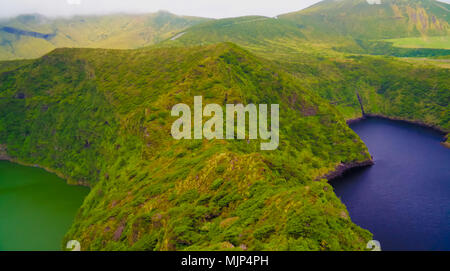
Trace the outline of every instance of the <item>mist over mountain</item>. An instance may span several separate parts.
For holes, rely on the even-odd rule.
[[[150,1],[138,0],[94,0],[42,0],[38,1],[32,0],[18,0],[12,1],[4,0],[0,0],[0,18],[6,17],[10,18],[18,15],[38,13],[49,17],[99,15],[109,15],[118,13],[137,14],[154,13],[160,10],[166,10],[174,14],[198,17],[216,18],[216,19],[251,15],[255,15],[272,17],[280,14],[303,9],[319,1],[320,0],[303,0],[299,1],[285,0],[279,0],[276,2],[269,0],[249,0],[245,1],[233,0],[216,0],[212,1],[198,0],[154,0]]]
[[[11,59],[36,58],[56,48],[63,47],[83,47],[98,48],[131,49],[155,44],[171,37],[180,31],[198,23],[209,20],[201,18],[178,16],[162,11],[157,13],[140,15],[121,14],[100,16],[77,16],[69,18],[48,18],[37,14],[31,15],[24,15],[11,19],[0,21],[0,59]]]
[[[325,0],[303,10],[278,16],[275,19],[261,16],[253,16],[215,20],[193,17],[179,16],[166,12],[147,14],[122,14],[95,16],[76,16],[68,18],[48,18],[37,14],[20,16],[10,19],[0,19],[0,59],[17,59],[38,57],[58,47],[77,47],[130,49],[153,45],[169,39],[193,26],[182,39],[191,44],[238,40],[248,43],[264,43],[276,36],[298,40],[304,38],[332,41],[346,39],[376,40],[394,38],[448,36],[450,4],[431,0],[388,0],[371,2],[366,0]]]

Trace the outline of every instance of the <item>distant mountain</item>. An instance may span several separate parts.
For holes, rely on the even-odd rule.
[[[190,27],[179,39],[183,44],[207,44],[221,42],[232,42],[240,44],[253,44],[264,45],[269,41],[280,39],[303,39],[304,36],[299,25],[294,22],[267,17],[259,16],[243,16],[245,17],[229,18],[210,21]]]
[[[0,59],[11,59],[34,58],[39,57],[58,47],[79,47],[125,49],[131,49],[151,45],[171,37],[180,31],[197,23],[206,21],[209,19],[179,16],[164,12],[142,15],[135,15],[121,14],[102,16],[77,16],[69,18],[49,18],[39,15],[24,15],[11,19],[0,21]]]
[[[415,66],[398,59],[363,56],[354,57],[346,54],[389,55],[411,57],[433,57],[450,55],[450,50],[442,49],[432,49],[398,48],[385,41],[377,41],[354,34],[345,34],[318,32],[312,35],[311,28],[286,16],[274,18],[252,16],[214,20],[198,24],[183,31],[173,40],[168,40],[161,45],[178,46],[211,44],[224,41],[232,42],[267,60],[275,62],[283,69],[301,78],[303,85],[333,103],[347,119],[361,117],[361,106],[356,94],[357,91],[362,98],[366,112],[427,123],[446,130],[450,128],[449,119],[445,117],[448,104],[448,69],[446,60],[428,62],[432,67]],[[330,5],[338,9],[337,3],[349,8],[356,6],[369,9],[373,6],[364,1],[341,0],[343,1],[324,1],[315,6],[322,7]],[[394,37],[402,37],[400,32]],[[332,8],[328,12],[335,12]]]
[[[450,5],[445,3],[432,0],[324,0],[306,9],[300,11],[279,16],[279,18],[293,21],[306,27],[304,33],[308,33],[310,37],[329,38],[337,36],[349,36],[353,38],[368,39],[380,39],[425,36],[444,36],[449,34]]]
[[[326,41],[334,46],[340,47],[345,44],[344,51],[402,56],[427,56],[446,55],[447,51],[419,52],[394,49],[384,44],[369,45],[363,41],[374,40],[413,37],[445,36],[449,34],[449,16],[450,4],[431,0],[326,0],[306,9],[272,18],[260,16],[248,16],[215,20],[203,18],[179,16],[164,12],[142,15],[121,14],[100,16],[77,16],[69,18],[49,18],[38,15],[24,15],[11,19],[0,21],[0,60],[35,58],[43,55],[56,48],[65,47],[78,47],[120,49],[133,49],[173,40],[182,45],[192,45],[211,44],[221,42],[233,42],[247,48],[260,49],[288,53],[307,41]],[[434,41],[394,41],[412,48],[418,43],[434,43],[435,48],[449,49],[447,39]],[[356,43],[353,40],[364,40]]]
[[[271,18],[259,16],[250,16],[207,21],[188,28],[171,40],[163,44],[195,45],[210,44],[220,42],[232,42],[244,47],[264,57],[278,59],[313,53],[322,53],[324,49],[348,53],[397,56],[398,57],[440,57],[450,55],[448,11],[450,5],[436,1],[426,0],[415,0],[411,1],[397,0],[341,0],[337,1],[325,0],[304,10]]]

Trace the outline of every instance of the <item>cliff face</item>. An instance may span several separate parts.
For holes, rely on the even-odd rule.
[[[368,160],[360,162],[342,163],[341,163],[336,167],[334,171],[332,171],[325,175],[321,177],[326,179],[330,181],[331,180],[341,176],[346,172],[353,169],[357,168],[366,167],[374,165],[374,161],[371,159]]]
[[[445,139],[447,140],[444,142],[443,141],[443,145],[447,147],[448,148],[450,148],[450,136],[448,133]]]

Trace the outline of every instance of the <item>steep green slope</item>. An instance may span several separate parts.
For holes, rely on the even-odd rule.
[[[260,249],[283,250],[344,250],[363,249],[372,235],[351,222],[345,208],[326,181],[319,178],[343,163],[349,167],[370,161],[368,151],[357,135],[350,130],[334,107],[311,92],[296,78],[273,65],[231,44],[219,44],[205,47],[179,48],[144,50],[59,49],[26,65],[0,74],[0,143],[11,158],[47,167],[64,174],[70,181],[89,184],[92,188],[66,238],[80,240],[83,249],[138,250],[223,249],[254,250]],[[260,151],[259,141],[235,140],[174,140],[170,135],[170,127],[175,118],[170,117],[171,107],[181,101],[192,105],[194,95],[202,95],[205,103],[280,103],[280,148],[275,151]]]
[[[334,0],[324,0],[306,9],[296,12],[279,16],[282,19],[291,20],[305,26],[305,31],[312,37],[316,37],[328,39],[338,36],[349,36],[353,38],[364,39],[379,39],[409,37],[415,37],[423,35],[430,36],[445,36],[449,34],[450,12],[450,5],[445,3],[431,0]]]
[[[450,131],[450,105],[450,70],[446,67],[442,67],[428,63],[424,64],[379,56],[354,56],[350,55],[336,58],[318,58],[314,61],[297,59],[296,61],[279,61],[278,65],[302,80],[304,86],[312,90],[335,105],[347,119],[362,117],[361,107],[357,94],[359,93],[365,113],[381,115],[394,118],[399,118],[439,127],[441,130]]]
[[[39,57],[58,47],[78,47],[124,49],[131,49],[151,45],[170,38],[180,31],[197,23],[207,21],[208,19],[178,16],[164,12],[142,15],[133,15],[121,14],[101,16],[77,16],[69,18],[48,18],[38,15],[24,15],[12,19],[0,21],[0,60],[10,59],[33,58]]]
[[[444,130],[450,130],[449,116],[449,100],[450,76],[448,67],[435,65],[421,65],[390,57],[360,56],[332,51],[329,44],[301,37],[301,28],[294,25],[288,25],[292,31],[283,33],[278,27],[286,29],[284,20],[268,18],[261,18],[257,21],[253,18],[235,18],[200,24],[186,30],[184,35],[173,41],[168,41],[162,44],[166,46],[183,46],[195,44],[209,44],[223,40],[232,41],[256,54],[261,57],[272,60],[280,68],[294,75],[300,79],[304,87],[313,91],[334,104],[347,119],[362,117],[361,106],[356,93],[360,94],[366,113],[375,114],[421,122],[438,127]],[[248,21],[252,23],[237,24]]]
[[[370,57],[368,58],[362,58],[357,60],[358,68],[354,68],[349,74],[349,78],[355,83],[355,89],[359,91],[362,97],[362,103],[367,114],[377,114],[389,117],[403,119],[435,126],[445,131],[450,131],[450,70],[432,66],[422,65],[415,65],[385,58]],[[360,77],[363,73],[369,80]]]
[[[289,58],[298,56],[304,53],[310,54],[318,51],[322,52],[323,45],[319,45],[318,49],[313,48],[315,44],[308,41],[302,33],[302,27],[290,21],[273,18],[258,16],[241,17],[222,19],[201,23],[195,26],[188,28],[179,34],[176,39],[167,40],[155,46],[160,47],[169,47],[178,46],[180,47],[213,44],[220,42],[231,42],[243,47],[264,58],[269,59]],[[326,47],[331,48],[331,46]]]
[[[450,5],[445,3],[432,0],[338,0],[326,0],[300,11],[278,16],[282,20],[291,21],[303,27],[302,31],[309,39],[329,43],[335,50],[350,53],[397,56],[398,57],[433,57],[450,55],[449,45],[442,42],[447,40],[449,36],[449,15]],[[408,44],[407,49],[403,46],[397,46],[399,42]],[[429,42],[433,39],[437,42]],[[423,43],[429,45],[424,47]]]

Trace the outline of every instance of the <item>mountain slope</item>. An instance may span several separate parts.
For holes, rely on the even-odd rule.
[[[296,58],[289,61],[277,61],[278,65],[300,79],[305,88],[310,89],[336,106],[347,119],[354,119],[362,116],[360,102],[357,96],[358,92],[366,113],[380,115],[393,118],[398,118],[423,123],[438,127],[444,131],[450,131],[450,72],[449,67],[439,65],[449,63],[445,61],[427,61],[423,63],[413,59],[406,60],[381,56],[360,56],[350,55],[348,56],[307,59]]]
[[[38,15],[23,15],[12,19],[0,21],[0,59],[10,59],[33,58],[39,57],[58,47],[81,47],[96,48],[129,49],[151,45],[171,37],[180,31],[188,27],[208,20],[201,18],[177,16],[166,12],[159,12],[145,15],[133,15],[121,14],[101,16],[77,16],[70,18],[48,18]]]
[[[445,59],[441,61],[427,62],[434,65],[416,65],[412,60],[408,62],[403,59],[379,56],[359,56],[333,51],[329,43],[309,38],[305,38],[302,33],[303,29],[299,25],[287,23],[284,19],[277,19],[260,17],[225,19],[199,24],[186,30],[183,35],[174,40],[167,41],[158,46],[189,46],[203,44],[212,44],[219,41],[232,41],[259,56],[272,61],[280,68],[299,78],[305,88],[313,91],[336,106],[347,119],[362,117],[361,106],[357,97],[358,92],[361,96],[367,113],[405,119],[425,123],[436,126],[445,131],[450,130],[448,115],[450,77],[448,67],[436,65],[448,63]],[[349,44],[348,39],[341,44]]]
[[[252,250],[343,250],[364,249],[371,235],[351,222],[347,212],[329,184],[319,178],[343,163],[349,167],[367,163],[371,160],[366,147],[332,106],[303,87],[301,81],[265,61],[231,44],[220,44],[204,47],[139,50],[59,49],[24,66],[10,65],[11,69],[0,74],[0,142],[11,158],[47,167],[63,174],[72,182],[89,184],[92,188],[66,238],[79,240],[85,250],[109,249],[116,250],[136,249],[141,250],[225,249]],[[170,117],[171,106],[181,102],[191,105],[194,95],[202,95],[205,103],[280,103],[280,146],[277,151],[262,152],[258,141],[234,140],[174,140],[170,135],[170,127],[175,118]]]
[[[306,27],[305,32],[311,37],[315,37],[327,39],[338,36],[347,36],[360,39],[381,39],[426,36],[445,36],[449,34],[450,29],[449,25],[450,21],[450,5],[445,3],[432,0],[382,0],[378,1],[358,0],[324,0],[306,9],[300,11],[279,16],[279,18],[293,21]]]
[[[185,45],[207,44],[221,42],[231,42],[243,44],[262,45],[268,41],[282,38],[289,39],[303,39],[304,35],[302,34],[301,29],[297,24],[287,21],[278,20],[278,19],[260,16],[248,16],[241,17],[215,20],[199,24],[186,30],[183,36],[178,39]]]

